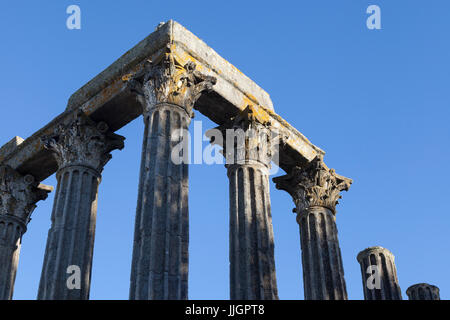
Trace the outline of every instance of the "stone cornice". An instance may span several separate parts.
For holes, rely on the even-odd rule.
[[[41,137],[52,135],[57,127],[68,122],[79,109],[96,122],[105,121],[113,132],[120,129],[142,114],[142,105],[137,101],[135,93],[130,92],[128,83],[125,79],[142,71],[148,60],[155,62],[166,52],[167,45],[170,45],[171,51],[180,66],[184,66],[190,61],[196,62],[196,70],[203,74],[217,78],[217,83],[213,87],[213,91],[203,93],[194,108],[220,126],[250,105],[257,105],[261,113],[270,119],[272,129],[277,131],[288,138],[280,154],[278,165],[288,173],[296,165],[302,166],[314,159],[319,154],[325,154],[322,150],[313,144],[309,140],[274,111],[270,96],[253,81],[209,47],[203,41],[179,24],[171,20],[163,25],[88,82],[70,98],[66,111],[62,113],[22,142],[12,144],[13,148],[0,149],[0,163],[10,166],[21,173],[29,173],[41,181],[56,172],[58,166],[51,152],[47,150],[42,142]]]
[[[62,124],[56,127],[52,135],[42,137],[42,141],[46,149],[50,150],[54,156],[58,164],[58,168],[62,169],[69,166],[85,166],[93,169],[100,173],[103,169],[104,165],[112,158],[110,152],[116,149],[123,149],[125,137],[109,132],[107,124],[103,122],[96,123],[79,110],[68,124]]]
[[[294,167],[290,173],[284,176],[274,178],[277,189],[286,191],[292,196],[296,206],[295,213],[300,214],[305,210],[312,207],[326,207],[336,214],[336,206],[341,197],[340,192],[349,190],[352,180],[336,174],[334,169],[330,169],[324,164],[322,156],[318,156],[311,162],[303,168],[298,167]]]
[[[0,168],[0,217],[12,217],[16,219],[26,226],[30,219],[30,217],[35,208],[38,201],[44,200],[48,197],[48,193],[54,189],[48,186],[43,185],[36,182],[33,176],[29,175],[23,176],[13,169],[11,167],[2,165]]]

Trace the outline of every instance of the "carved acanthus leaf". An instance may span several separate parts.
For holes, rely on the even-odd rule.
[[[210,138],[211,143],[219,145],[223,148],[223,153],[227,160],[227,164],[244,164],[254,162],[259,162],[268,166],[273,159],[274,155],[278,156],[280,143],[284,143],[285,139],[272,127],[267,115],[261,107],[249,105],[236,116],[223,124],[207,132],[206,136]],[[222,139],[216,140],[219,133]]]
[[[349,190],[352,180],[340,176],[335,173],[334,169],[328,169],[324,164],[322,156],[318,156],[306,166],[304,168],[294,167],[291,172],[287,175],[273,179],[278,189],[284,190],[291,194],[296,205],[295,212],[300,213],[311,207],[318,206],[326,207],[335,213],[338,201],[341,197],[340,192]]]
[[[51,188],[42,186],[30,175],[23,176],[9,166],[2,165],[0,168],[0,216],[11,216],[16,218],[26,225],[29,222],[31,214],[36,207],[36,203],[47,198]]]
[[[169,47],[166,52],[160,57],[154,61],[147,61],[142,70],[129,79],[124,79],[128,84],[131,91],[135,92],[138,96],[138,100],[142,104],[144,113],[147,113],[161,103],[168,103],[180,106],[192,117],[194,105],[204,91],[211,91],[217,80],[215,77],[205,75],[196,70],[196,64],[190,61],[183,65],[177,60]]]
[[[93,121],[80,110],[79,110],[67,125],[59,125],[55,130],[53,134],[42,138],[44,146],[53,153],[58,164],[59,169],[69,166],[79,165],[89,167],[101,172],[104,166],[111,158],[110,152],[116,149],[123,149],[125,137],[110,132],[107,124],[103,122],[96,123]]]

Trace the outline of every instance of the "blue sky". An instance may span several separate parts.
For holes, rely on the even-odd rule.
[[[360,269],[355,256],[366,247],[380,245],[390,249],[396,257],[398,276],[405,299],[407,286],[424,281],[439,286],[443,300],[450,298],[450,281],[446,268],[450,261],[449,209],[450,151],[449,107],[450,43],[448,39],[450,2],[443,0],[426,0],[258,1],[62,1],[9,1],[0,12],[1,53],[0,102],[0,146],[16,135],[26,138],[64,110],[69,96],[151,32],[159,22],[174,19],[190,30],[267,91],[273,100],[275,111],[326,152],[325,162],[339,173],[355,180],[338,207],[337,222],[347,284],[350,299],[363,299]],[[118,132],[127,137],[125,150],[113,153],[113,159],[105,169],[100,190],[91,292],[91,299],[127,299],[129,283],[143,121],[140,117]],[[190,171],[191,260],[190,267],[190,299],[228,299],[228,182],[224,166],[192,165]],[[298,226],[292,213],[293,203],[289,195],[276,189],[272,183],[271,192],[278,283],[280,299],[304,299]],[[23,241],[15,292],[15,299],[36,299],[53,199],[52,194],[47,201],[39,203]],[[66,29],[66,8],[72,4],[80,5],[82,13],[82,30]],[[368,30],[366,8],[372,4],[380,5],[382,15],[382,30]],[[202,120],[204,131],[215,125],[197,113],[196,120]],[[54,175],[43,183],[57,186]]]

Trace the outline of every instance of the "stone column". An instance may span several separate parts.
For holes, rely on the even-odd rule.
[[[244,111],[231,121],[217,128],[218,132],[214,134],[214,129],[207,133],[214,144],[218,144],[223,146],[229,180],[230,216],[230,296],[231,300],[278,300],[278,295],[274,255],[274,240],[271,211],[269,177],[269,172],[273,151],[273,146],[277,144],[266,122],[258,117],[257,107],[249,106]],[[225,144],[222,137],[226,137]]]
[[[84,300],[89,299],[90,284],[97,209],[97,194],[103,168],[111,158],[110,151],[124,148],[124,137],[108,132],[108,126],[103,122],[96,124],[79,110],[67,125],[58,127],[52,136],[42,138],[45,147],[54,155],[58,165],[57,178],[58,182],[51,219],[52,223],[49,231],[38,295],[38,300]]]
[[[130,300],[184,300],[188,299],[189,225],[188,194],[188,128],[192,117],[194,104],[203,91],[211,89],[216,80],[196,72],[196,66],[192,61],[182,66],[171,52],[167,51],[163,56],[147,64],[142,72],[135,75],[129,82],[129,88],[137,94],[138,101],[142,104],[145,126],[136,217],[130,291]]]
[[[377,246],[368,248],[360,252],[357,257],[357,261],[360,263],[363,282],[363,287],[365,300],[402,300],[401,290],[398,281],[396,267],[394,261],[394,256],[388,249]]]
[[[31,215],[36,207],[36,203],[41,200],[45,200],[52,189],[53,188],[36,183],[32,175],[23,176],[8,166],[0,166],[0,300],[12,300],[15,279],[17,270],[22,239],[23,234],[26,232],[27,225],[31,219]]]
[[[300,227],[300,233],[302,254],[303,276],[305,300],[347,300],[347,294],[342,261],[338,238],[338,234],[335,220],[336,208],[341,191],[348,190],[352,182],[350,179],[337,175],[334,170],[326,167],[321,156],[318,157],[302,168],[294,167],[288,175],[273,179],[278,189],[284,190],[290,193],[296,205],[297,221]]]
[[[409,300],[440,300],[440,295],[439,288],[433,285],[428,284],[424,283],[419,283],[421,284],[416,284],[409,287],[406,292],[409,298]]]

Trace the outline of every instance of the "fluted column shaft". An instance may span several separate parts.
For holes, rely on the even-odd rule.
[[[52,224],[48,234],[47,244],[39,289],[38,299],[78,300],[88,299],[89,295],[97,210],[97,194],[100,181],[100,174],[91,168],[80,166],[70,166],[59,171],[57,175],[58,182],[51,219]],[[67,282],[71,272],[69,266],[77,266],[80,271],[80,289],[69,289]]]
[[[12,299],[14,285],[19,259],[21,244],[21,240],[22,236],[25,232],[26,228],[23,222],[18,219],[11,216],[0,215],[0,300],[8,300]]]
[[[0,300],[8,300],[12,299],[14,286],[19,259],[19,255],[23,236],[27,229],[27,225],[38,201],[46,199],[48,194],[53,188],[42,185],[35,181],[31,175],[23,176],[8,166],[0,166]]]
[[[264,118],[260,117],[260,112],[257,106],[249,106],[234,118],[207,133],[214,144],[219,144],[223,146],[223,153],[226,158],[226,166],[229,179],[230,217],[230,299],[235,300],[278,300],[278,294],[274,253],[274,239],[271,210],[269,178],[270,165],[273,155],[277,150],[279,137],[269,129],[270,124]]]
[[[297,221],[300,228],[300,232],[305,300],[347,300],[347,295],[344,272],[335,219],[336,207],[341,191],[349,189],[352,180],[336,174],[334,170],[325,166],[322,156],[319,156],[311,162],[303,167],[295,167],[285,176],[274,178],[277,188],[287,191],[291,194],[296,205]]]
[[[184,163],[177,164],[172,161],[173,149],[183,141],[183,135],[187,130],[191,119],[185,110],[175,105],[167,104],[161,104],[145,115],[145,128],[136,220],[130,293],[130,299],[145,300],[149,299],[162,300],[183,300],[188,298],[188,257],[189,227],[188,194],[188,164]]]
[[[58,127],[52,135],[42,138],[44,145],[54,156],[59,168],[57,175],[58,182],[51,219],[52,224],[49,231],[38,293],[38,300],[88,300],[89,296],[97,210],[97,194],[103,168],[111,158],[110,152],[115,149],[123,149],[125,138],[110,132],[106,123],[95,123],[82,112],[78,110],[68,124]]]
[[[402,300],[401,290],[398,281],[396,268],[394,260],[394,255],[387,249],[380,247],[371,247],[360,252],[357,257],[358,262],[360,263],[363,283],[363,287],[365,300]]]
[[[340,248],[337,234],[338,235],[334,214],[330,209],[323,207],[312,207],[298,215],[297,219],[300,228],[300,232],[302,255],[303,277],[305,300],[347,300],[347,294]]]
[[[409,300],[440,300],[440,291],[438,287],[425,283],[419,283],[421,284],[416,284],[409,287],[406,292],[409,298]]]
[[[274,240],[271,211],[270,198],[269,175],[268,168],[261,164],[244,164],[228,166],[228,173],[230,184],[230,287],[232,300],[271,300],[278,299],[274,254]]]
[[[140,175],[130,286],[130,300],[184,300],[188,298],[188,253],[189,231],[188,190],[188,172],[189,154],[188,127],[193,116],[193,108],[203,91],[210,91],[216,82],[215,78],[203,74],[196,70],[196,64],[191,61],[184,64],[169,45],[161,55],[146,63],[143,69],[126,79],[128,86],[142,106],[145,126]]]

